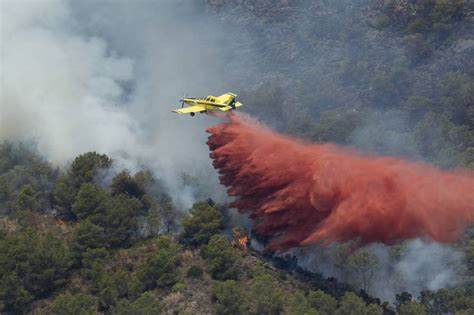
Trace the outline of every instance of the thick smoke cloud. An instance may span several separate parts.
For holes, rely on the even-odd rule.
[[[474,220],[474,173],[467,171],[442,171],[426,164],[406,161],[397,158],[364,156],[356,152],[329,144],[312,144],[278,134],[243,116],[232,115],[228,122],[209,128],[210,135],[208,142],[214,167],[219,171],[221,183],[228,187],[228,194],[236,197],[231,206],[249,214],[259,222],[255,229],[260,234],[274,237],[268,249],[287,249],[292,247],[320,243],[327,245],[337,242],[357,241],[361,245],[379,242],[390,245],[407,239],[425,237],[441,242],[454,242]]]
[[[222,32],[204,20],[194,6],[177,1],[148,2],[69,1],[2,1],[2,78],[0,128],[0,140],[18,141],[35,143],[39,153],[56,165],[66,165],[74,156],[90,150],[108,154],[115,159],[117,168],[127,167],[133,171],[141,167],[149,168],[160,178],[164,180],[169,193],[180,208],[188,208],[197,197],[224,198],[208,160],[203,129],[213,121],[207,117],[191,120],[187,117],[180,117],[170,112],[184,93],[195,96],[224,92],[224,74],[218,66],[219,44]],[[199,189],[185,184],[182,179],[183,172],[199,180]]]
[[[54,163],[60,163],[86,150],[93,149],[111,152],[121,148],[133,146],[136,141],[133,131],[134,121],[124,108],[120,108],[122,92],[119,82],[132,79],[133,69],[132,60],[109,53],[105,42],[99,38],[85,38],[74,32],[70,12],[64,3],[56,2],[2,2],[2,81],[0,135],[0,140],[34,140],[38,145],[39,151],[44,154]]]

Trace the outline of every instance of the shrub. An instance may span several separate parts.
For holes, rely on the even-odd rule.
[[[367,310],[365,302],[358,296],[355,293],[351,292],[347,292],[342,298],[340,301],[340,305],[338,309],[337,310],[336,314],[344,315],[349,314],[359,315],[363,315],[367,314]]]
[[[436,23],[444,23],[448,22],[453,19],[456,15],[460,13],[464,5],[464,0],[436,0],[435,6],[430,14],[433,22]]]
[[[138,299],[133,302],[128,301],[130,300],[123,299],[118,302],[117,306],[112,309],[112,314],[127,315],[132,314],[139,315],[160,314],[162,309],[161,305],[159,301],[159,297],[155,295],[151,292],[144,292]]]
[[[112,195],[124,194],[135,197],[135,198],[140,199],[145,195],[146,191],[144,185],[133,178],[127,170],[125,170],[114,176],[110,185]]]
[[[413,61],[416,62],[424,57],[428,56],[431,52],[431,48],[427,42],[424,38],[422,34],[418,33],[414,33],[416,34],[408,35],[402,38],[402,45],[404,43],[407,56]]]
[[[241,314],[245,308],[244,303],[242,291],[237,282],[233,280],[227,280],[223,282],[215,282],[211,287],[211,293],[212,297],[215,302],[214,306],[218,314]]]
[[[218,233],[222,226],[221,222],[222,216],[217,206],[215,205],[211,205],[206,202],[196,202],[190,210],[190,215],[182,219],[183,232],[181,237],[185,239],[189,239],[192,244],[206,244],[214,234]]]
[[[55,315],[68,314],[96,314],[96,309],[95,302],[92,296],[87,295],[79,293],[77,294],[72,294],[68,292],[57,296],[49,307],[49,314]]]
[[[112,161],[107,155],[103,154],[102,155],[95,152],[87,152],[76,157],[72,163],[70,169],[70,173],[73,178],[75,182],[79,184],[92,182],[97,174],[97,170],[102,168],[106,168],[111,167]]]
[[[104,203],[107,199],[107,195],[105,191],[98,185],[93,183],[84,183],[80,188],[75,198],[75,200],[72,206],[72,211],[76,217],[80,219],[84,219],[90,216],[94,215],[103,211]]]
[[[336,311],[337,303],[336,299],[320,290],[316,290],[318,291],[313,291],[309,293],[307,298],[310,305],[315,308],[319,310],[322,314],[332,314]]]
[[[138,272],[140,276],[138,277],[144,282],[146,289],[152,289],[156,287],[165,287],[174,285],[178,280],[178,272],[177,268],[180,261],[179,250],[178,246],[171,238],[162,236],[163,237],[158,237],[156,241],[157,249],[153,254],[146,258],[144,263]]]
[[[179,282],[175,284],[174,284],[172,288],[172,292],[175,292],[173,293],[184,291],[186,289],[186,285],[183,283]]]
[[[214,279],[220,280],[237,279],[240,271],[241,256],[232,246],[230,242],[222,235],[214,235],[210,240],[208,245],[203,249],[202,254],[203,258],[207,261],[209,271]]]
[[[258,276],[254,279],[252,283],[251,290],[252,298],[256,305],[256,314],[275,314],[280,312],[283,306],[283,293],[281,289],[276,286],[276,282],[268,274]]]
[[[414,301],[407,301],[400,306],[399,313],[401,315],[422,315],[427,314],[426,308],[425,306]]]
[[[202,278],[203,274],[203,269],[198,266],[192,266],[188,269],[187,273],[187,277],[192,278]]]

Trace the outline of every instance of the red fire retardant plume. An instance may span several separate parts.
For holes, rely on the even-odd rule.
[[[325,245],[333,243],[355,240],[361,245],[373,242],[392,244],[402,240],[418,237],[427,237],[440,242],[455,241],[474,220],[474,173],[464,170],[444,171],[426,164],[389,157],[365,156],[357,152],[331,144],[314,144],[279,134],[242,115],[232,115],[224,123],[206,129],[210,134],[208,142],[214,167],[219,171],[221,183],[228,187],[228,195],[236,197],[231,206],[251,215],[257,222],[255,231],[273,238],[267,249],[276,250],[318,242]]]

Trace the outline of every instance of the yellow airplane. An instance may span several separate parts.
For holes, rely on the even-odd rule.
[[[235,109],[243,104],[235,100],[237,95],[229,92],[224,94],[217,97],[210,95],[204,99],[196,98],[185,98],[181,100],[182,104],[181,109],[176,109],[172,111],[179,114],[185,114],[189,113],[193,117],[197,112],[202,113],[215,110],[227,111]],[[190,106],[183,108],[185,104]]]

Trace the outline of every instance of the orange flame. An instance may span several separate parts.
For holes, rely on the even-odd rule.
[[[238,228],[234,228],[232,231],[232,232],[234,239],[232,242],[232,245],[245,253],[248,251],[247,244],[249,240],[248,236],[244,234],[243,236],[242,234]]]

